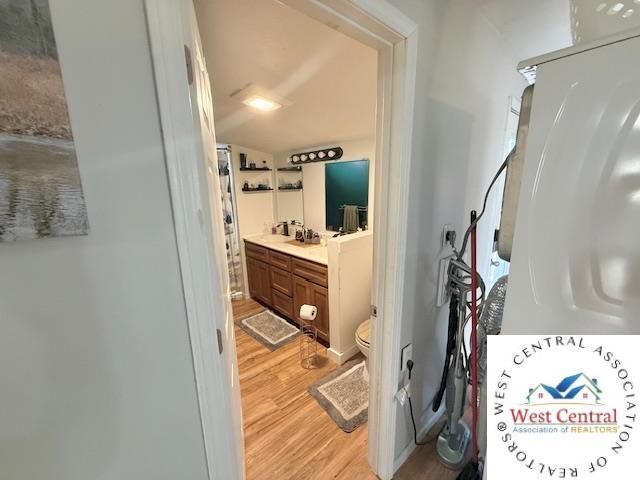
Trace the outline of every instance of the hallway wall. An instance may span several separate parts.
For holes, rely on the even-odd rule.
[[[447,314],[446,307],[436,308],[438,259],[449,254],[451,249],[441,249],[442,228],[446,224],[452,224],[457,231],[459,243],[468,219],[468,210],[481,207],[482,197],[495,168],[500,164],[507,118],[508,96],[520,95],[526,83],[516,71],[517,60],[494,28],[483,18],[472,0],[390,0],[394,5],[419,24],[418,72],[414,121],[406,269],[404,280],[405,288],[402,311],[402,346],[413,342],[413,359],[415,363],[412,385],[414,411],[419,431],[434,419],[431,404],[439,383],[444,360]],[[408,408],[398,405],[395,457],[397,468],[414,447]],[[481,265],[488,265],[490,227],[486,224],[479,226],[479,256],[483,258]]]
[[[50,0],[91,231],[89,236],[58,238],[0,245],[0,478],[13,480],[174,479],[204,480],[208,478],[189,341],[145,19],[142,0]]]

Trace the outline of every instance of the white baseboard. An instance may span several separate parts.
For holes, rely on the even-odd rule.
[[[415,450],[416,446],[412,440],[409,444],[394,461],[394,473],[405,463],[413,451]],[[418,439],[422,439],[435,425],[439,420],[444,409],[442,406],[441,409],[431,417],[427,423],[419,430],[417,435]]]
[[[358,346],[354,344],[353,346],[348,349],[344,352],[339,352],[331,348],[327,349],[327,354],[328,358],[339,365],[343,364],[359,352]]]

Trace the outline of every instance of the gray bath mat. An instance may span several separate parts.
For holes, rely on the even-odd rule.
[[[364,361],[360,358],[346,363],[308,388],[309,392],[342,430],[348,433],[353,431],[367,421],[368,415],[369,383]]]
[[[284,345],[296,337],[299,332],[299,329],[290,324],[284,319],[279,317],[269,310],[265,310],[258,314],[238,321],[235,323],[248,334],[272,351]]]

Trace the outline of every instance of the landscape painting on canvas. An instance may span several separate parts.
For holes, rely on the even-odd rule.
[[[86,208],[78,168],[49,7],[48,0],[0,0],[0,242],[26,239],[87,234],[89,228]]]

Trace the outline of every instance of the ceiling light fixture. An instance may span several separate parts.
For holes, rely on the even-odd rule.
[[[596,8],[596,12],[600,13],[601,12],[607,7],[607,3],[605,2],[601,2]]]
[[[622,18],[626,18],[625,19],[630,17],[635,13],[634,9],[628,9],[622,14]]]
[[[264,112],[269,112],[274,111],[282,107],[281,104],[264,97],[260,96],[253,96],[244,100],[242,103],[248,106]]]
[[[275,94],[267,89],[251,84],[231,94],[231,97],[235,99],[244,105],[263,113],[273,112],[291,104],[291,102]]]

